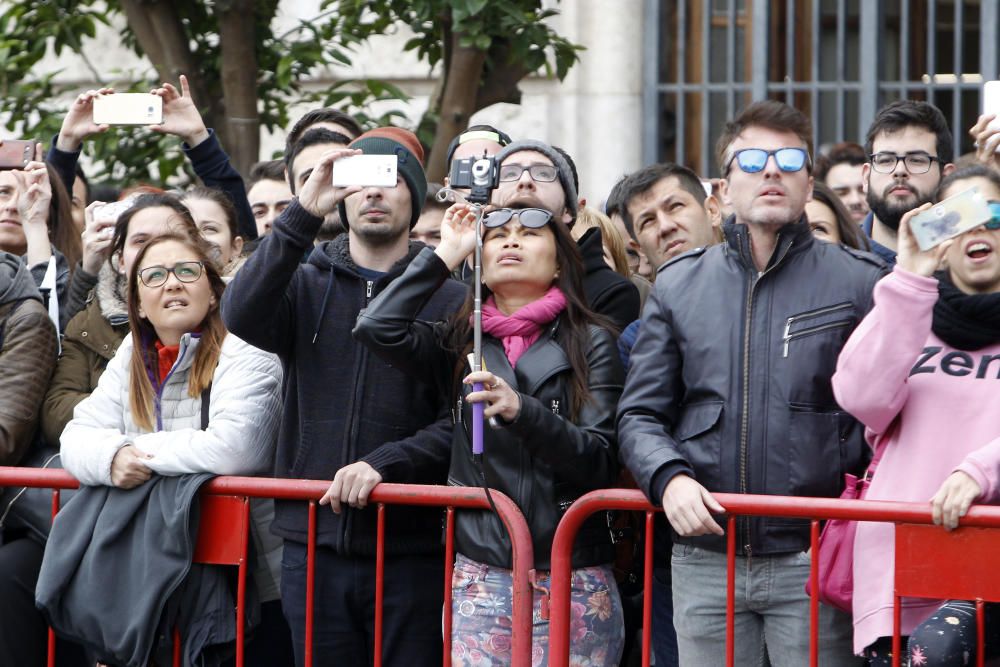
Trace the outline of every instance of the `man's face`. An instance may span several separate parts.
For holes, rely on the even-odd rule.
[[[343,148],[342,144],[331,143],[310,145],[297,154],[291,166],[293,179],[296,192],[299,192],[324,154],[328,151],[337,148]],[[336,235],[337,230],[341,228],[341,224],[338,209],[336,208],[325,217],[320,232],[325,237]]]
[[[406,182],[398,176],[396,187],[368,187],[346,198],[344,202],[350,232],[372,246],[390,245],[407,234],[412,213],[410,192]]]
[[[518,178],[507,181],[502,180],[493,195],[493,204],[502,207],[536,207],[550,211],[555,217],[566,223],[570,222],[571,216],[566,207],[566,196],[557,175],[552,181],[537,181],[529,171],[532,166],[543,166],[554,167],[552,161],[543,154],[535,151],[525,150],[508,155],[500,166],[501,172],[506,168],[522,170]]]
[[[860,223],[866,216],[869,210],[865,195],[863,171],[863,165],[854,165],[844,162],[835,165],[828,170],[825,182],[833,191],[845,206],[854,221]]]
[[[425,205],[416,225],[410,231],[409,236],[411,240],[416,240],[424,243],[429,246],[436,248],[441,239],[440,229],[446,209],[439,206]]]
[[[799,220],[803,215],[806,201],[811,197],[813,179],[805,167],[796,172],[784,172],[779,169],[774,156],[770,154],[763,169],[755,173],[743,172],[735,159],[730,163],[728,172],[720,184],[724,202],[731,206],[736,218],[736,222],[742,224],[763,224],[780,225]],[[778,131],[758,126],[751,126],[744,130],[730,145],[727,159],[742,149],[755,148],[771,151],[783,148],[807,148],[803,141],[793,132]]]
[[[930,201],[943,175],[943,166],[934,161],[926,173],[914,174],[909,171],[904,160],[899,160],[891,173],[880,173],[872,169],[870,162],[863,165],[867,202],[880,222],[893,230],[898,230],[901,217],[908,211]],[[937,154],[935,134],[923,128],[910,126],[892,133],[881,133],[874,138],[872,145],[872,154],[889,153],[901,156],[911,153],[924,153],[935,158]]]
[[[293,196],[287,182],[283,180],[264,179],[256,182],[252,188],[248,191],[247,195],[256,224],[258,235],[262,236],[271,232],[273,222],[289,204]]]
[[[658,267],[673,257],[698,247],[708,246],[716,241],[716,231],[722,220],[713,197],[706,198],[704,205],[684,188],[677,176],[668,176],[659,180],[648,190],[629,199],[627,205],[638,245],[651,263]]]

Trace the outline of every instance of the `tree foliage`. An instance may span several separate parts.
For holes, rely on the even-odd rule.
[[[408,26],[415,35],[404,47],[441,73],[431,104],[420,125],[418,134],[432,149],[432,160],[443,163],[442,148],[473,112],[496,102],[520,102],[519,80],[539,69],[562,79],[575,61],[580,48],[556,34],[546,22],[556,11],[542,7],[540,0],[325,0],[319,14],[279,33],[273,28],[279,0],[5,0],[0,11],[0,121],[18,135],[47,141],[57,133],[68,102],[68,86],[56,83],[60,71],[41,73],[40,64],[47,53],[83,64],[95,82],[123,91],[146,92],[164,80],[176,83],[180,73],[188,74],[194,98],[210,127],[214,127],[241,172],[258,159],[260,126],[279,133],[290,125],[289,109],[292,103],[338,106],[368,125],[391,122],[399,110],[375,116],[370,113],[372,101],[407,100],[403,91],[386,82],[369,79],[339,79],[319,91],[307,85],[335,65],[350,65],[356,48],[371,38]],[[96,178],[120,183],[192,178],[176,139],[135,128],[114,128],[89,140],[85,152],[94,159]],[[101,25],[120,33],[122,44],[150,63],[138,71],[99,71],[91,59]]]

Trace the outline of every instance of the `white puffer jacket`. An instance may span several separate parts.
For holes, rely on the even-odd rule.
[[[201,431],[201,397],[188,396],[188,378],[198,338],[187,333],[182,337],[178,357],[162,389],[155,433],[140,429],[131,418],[128,395],[129,367],[133,348],[131,334],[125,338],[91,395],[76,406],[73,417],[61,436],[62,463],[65,469],[85,485],[111,485],[111,465],[118,449],[132,443],[141,451],[154,456],[145,463],[156,473],[170,475],[206,472],[222,475],[245,475],[270,471],[281,413],[282,368],[276,356],[252,346],[230,333],[224,338],[211,389],[208,428]]]

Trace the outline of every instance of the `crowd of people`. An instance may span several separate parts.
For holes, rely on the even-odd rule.
[[[869,476],[868,498],[929,503],[937,522],[953,530],[971,505],[1000,496],[1000,434],[990,418],[988,383],[1000,374],[1000,130],[984,115],[971,130],[977,153],[956,160],[950,127],[937,107],[921,101],[895,101],[877,112],[863,146],[842,142],[816,154],[807,116],[777,100],[752,103],[724,126],[717,144],[718,180],[676,163],[651,164],[622,177],[608,193],[583,193],[573,158],[557,146],[476,124],[453,138],[446,160],[493,159],[489,205],[470,205],[458,184],[426,182],[423,147],[411,131],[395,127],[365,128],[336,108],[310,110],[288,132],[283,159],[258,162],[244,181],[200,115],[184,78],[153,91],[163,100],[164,122],[150,129],[176,136],[202,184],[182,191],[137,184],[99,202],[78,162],[89,137],[108,128],[92,121],[93,100],[114,90],[90,90],[74,99],[51,146],[23,168],[0,171],[0,465],[62,466],[82,483],[50,528],[29,523],[29,494],[4,494],[0,528],[0,665],[45,665],[47,626],[56,629],[59,666],[168,664],[174,625],[184,638],[184,664],[232,664],[231,583],[214,569],[191,567],[191,521],[199,486],[215,474],[330,480],[316,523],[313,665],[365,665],[373,662],[377,515],[368,498],[380,482],[485,487],[508,495],[524,514],[533,539],[533,665],[548,664],[548,575],[554,531],[567,507],[591,490],[635,485],[664,511],[654,535],[653,585],[651,634],[656,666],[724,664],[726,536],[717,493],[837,497],[846,473]],[[442,663],[442,608],[452,606],[452,665],[511,664],[511,557],[509,536],[492,511],[458,511],[451,601],[443,598],[442,512],[434,507],[392,507],[385,536],[382,664],[433,665]],[[809,656],[809,522],[751,516],[736,520],[735,664],[798,666]],[[310,520],[305,503],[262,500],[252,502],[252,606],[247,665],[304,663]],[[572,550],[571,665],[618,665],[636,650],[635,594],[621,586],[618,535],[601,513],[586,521]],[[852,611],[820,607],[819,660],[826,665],[891,665],[893,526],[863,523],[856,537]],[[964,600],[906,600],[903,607],[904,665],[967,665],[976,660],[975,606]],[[928,250],[920,249],[909,225],[915,215],[974,187],[996,217]],[[358,154],[396,156],[395,186],[333,186],[335,163]],[[482,245],[482,366],[473,369],[474,253]],[[1000,652],[1000,613],[986,607],[987,653]],[[474,407],[484,413],[483,453],[474,452]]]

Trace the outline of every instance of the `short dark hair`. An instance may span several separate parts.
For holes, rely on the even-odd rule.
[[[625,204],[624,198],[625,190],[625,186],[631,174],[625,174],[613,185],[605,201],[604,208],[604,213],[608,216],[621,215],[621,211]]]
[[[285,153],[288,154],[293,146],[309,128],[318,123],[325,122],[338,124],[349,131],[349,143],[362,134],[363,130],[359,123],[352,117],[346,113],[334,108],[325,107],[311,110],[298,119],[286,137]]]
[[[324,128],[313,128],[305,132],[292,146],[286,153],[284,158],[288,184],[293,194],[296,190],[296,185],[294,181],[294,160],[304,149],[314,145],[325,144],[348,146],[352,140],[341,133]]]
[[[620,188],[620,214],[627,230],[634,240],[636,236],[634,229],[634,222],[628,208],[629,203],[635,198],[640,196],[652,189],[654,185],[664,179],[671,177],[677,178],[681,188],[693,196],[698,203],[703,205],[707,197],[706,192],[697,174],[686,166],[674,163],[658,163],[644,168],[631,174],[619,182]]]
[[[246,189],[248,192],[259,182],[264,180],[285,181],[285,164],[283,160],[279,159],[260,161],[253,165],[249,174],[246,185]]]
[[[952,162],[954,149],[951,130],[943,113],[935,106],[926,102],[913,100],[900,100],[884,106],[877,114],[867,132],[864,149],[867,156],[873,153],[873,141],[879,135],[885,133],[894,133],[909,127],[916,127],[924,129],[935,135],[937,156],[943,165]]]
[[[943,178],[940,182],[934,194],[933,201],[937,202],[941,200],[944,192],[957,181],[965,180],[975,178],[983,178],[988,180],[1000,190],[1000,173],[981,164],[975,165],[956,170]]]
[[[773,100],[762,100],[754,103],[745,108],[738,116],[725,125],[716,145],[716,155],[721,174],[726,177],[729,146],[749,127],[762,127],[773,131],[794,133],[805,144],[809,158],[806,165],[807,171],[811,173],[813,149],[811,124],[808,118],[800,111],[785,103]]]
[[[511,137],[502,131],[490,125],[482,124],[476,124],[468,127],[453,138],[448,147],[446,155],[446,166],[450,167],[454,154],[457,149],[462,142],[464,135],[474,132],[484,132],[496,134],[498,142],[502,147],[511,143]]]
[[[825,182],[828,173],[834,166],[845,164],[856,166],[862,165],[869,160],[863,146],[854,142],[840,142],[832,146],[824,153],[817,157],[815,162],[814,175],[816,180]]]

